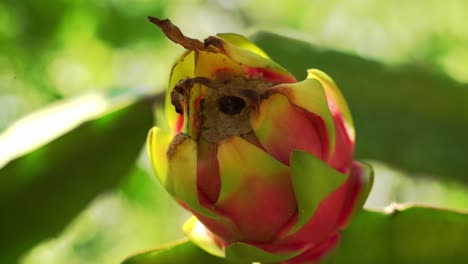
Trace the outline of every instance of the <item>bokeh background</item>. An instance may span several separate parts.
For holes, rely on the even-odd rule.
[[[233,32],[249,35],[261,30],[271,31],[312,43],[318,46],[334,49],[389,65],[410,64],[439,73],[459,83],[468,83],[468,2],[462,0],[428,1],[318,0],[314,1],[302,0],[287,1],[245,0],[139,0],[129,1],[121,0],[77,1],[55,0],[42,1],[30,0],[19,1],[5,0],[0,3],[0,133],[12,125],[14,121],[45,106],[86,94],[97,92],[114,94],[131,91],[140,94],[162,93],[166,87],[171,65],[182,49],[165,38],[156,27],[147,21],[146,16],[168,17],[188,35],[201,39],[219,32]],[[136,167],[115,187],[99,195],[60,233],[36,245],[24,254],[21,263],[117,263],[132,253],[183,237],[179,226],[189,217],[161,188],[148,168],[143,151]],[[385,207],[392,202],[413,203],[464,210],[468,209],[468,186],[455,180],[403,170],[377,160],[370,160],[376,168],[376,183],[366,206],[370,208]],[[468,160],[468,149],[464,157]]]

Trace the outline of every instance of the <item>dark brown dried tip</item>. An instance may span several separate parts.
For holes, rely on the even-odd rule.
[[[185,78],[179,81],[175,86],[170,95],[171,100],[171,104],[175,106],[175,111],[180,114],[183,114],[182,101],[184,98],[188,98],[190,95],[190,91],[192,87],[193,87],[195,83],[199,83],[208,86],[206,87],[211,87],[213,82],[209,79],[204,77],[197,77],[193,78]]]
[[[189,50],[200,50],[218,53],[219,49],[211,45],[207,45],[199,40],[187,37],[182,33],[180,29],[176,26],[168,19],[164,19],[162,20],[158,18],[154,17],[148,16],[148,20],[160,28],[166,36],[174,42],[180,45]]]
[[[167,150],[167,157],[169,160],[173,158],[178,153],[177,151],[177,147],[183,144],[186,140],[190,139],[190,136],[188,135],[183,133],[179,133],[173,138]]]
[[[184,78],[178,82],[172,91],[170,95],[171,100],[171,104],[174,105],[176,112],[180,114],[183,114],[182,101],[185,97],[189,97],[190,93],[190,89],[193,87],[194,83],[194,79],[190,78]]]

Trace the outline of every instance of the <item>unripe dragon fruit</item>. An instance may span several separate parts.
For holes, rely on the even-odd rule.
[[[352,119],[345,100],[333,80],[327,74],[315,69],[309,70],[306,80],[297,82],[294,76],[273,61],[259,48],[242,36],[234,34],[222,34],[208,37],[204,42],[184,36],[170,21],[150,17],[150,21],[157,25],[172,41],[183,46],[186,50],[173,66],[166,98],[166,116],[170,131],[155,127],[149,132],[148,149],[151,162],[159,180],[176,201],[195,215],[184,226],[185,233],[193,242],[212,254],[226,258],[235,263],[314,263],[319,261],[338,244],[341,229],[345,227],[353,213],[362,207],[372,184],[372,171],[369,166],[353,160],[355,134]]]

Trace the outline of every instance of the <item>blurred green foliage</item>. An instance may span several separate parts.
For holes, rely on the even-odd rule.
[[[455,212],[439,211],[432,208],[414,207],[407,208],[389,208],[388,212],[363,211],[359,212],[351,227],[342,232],[342,236],[336,250],[324,259],[322,263],[327,264],[358,263],[362,264],[385,263],[411,264],[416,263],[461,263],[468,257],[468,253],[465,249],[468,237],[463,234],[468,234],[468,218],[464,215]],[[157,248],[127,259],[123,264],[148,264],[171,263],[190,263],[195,259],[202,263],[223,264],[232,263],[224,259],[215,257],[197,248],[192,242],[183,240],[176,243],[168,244],[166,248]]]
[[[146,19],[147,15],[169,17],[189,35],[202,38],[210,34],[229,31],[245,34],[257,28],[283,33],[321,45],[337,48],[363,56],[394,62],[417,62],[435,70],[441,70],[460,80],[468,81],[468,50],[465,45],[468,41],[468,32],[465,15],[468,10],[468,4],[463,0],[434,1],[401,1],[297,0],[272,4],[265,0],[246,1],[216,0],[190,0],[186,1],[150,0],[127,1],[123,0],[80,1],[51,0],[44,3],[33,0],[18,1],[8,0],[0,2],[0,99],[0,131],[15,119],[51,101],[93,90],[105,90],[118,88],[139,89],[146,91],[163,90],[171,63],[178,48],[165,40]]]
[[[112,188],[120,182],[132,169],[145,140],[146,132],[153,122],[151,100],[144,99],[129,106],[107,112],[103,117],[85,122],[70,132],[54,140],[48,144],[19,158],[12,160],[1,169],[0,186],[0,210],[4,215],[0,220],[0,227],[2,231],[2,239],[0,243],[0,255],[3,262],[12,263],[23,253],[46,237],[50,237],[61,231],[73,218],[80,211],[96,196],[104,190]]]
[[[389,206],[385,213],[370,211],[361,211],[353,222],[353,226],[343,231],[340,246],[324,263],[326,264],[353,263],[396,263],[402,264],[423,263],[462,263],[468,256],[465,246],[468,232],[468,218],[466,214],[460,214],[460,212],[439,210],[432,208],[417,207],[401,208]],[[361,243],[355,241],[367,241]]]
[[[361,156],[371,158],[395,159],[394,164],[413,170],[412,174],[377,163],[376,184],[367,206],[383,206],[391,201],[424,203],[468,210],[468,194],[466,187],[455,182],[406,177],[416,174],[445,173],[466,179],[467,174],[455,174],[445,161],[453,158],[458,171],[463,170],[468,152],[463,149],[468,117],[466,96],[453,96],[454,89],[465,95],[468,78],[468,29],[467,25],[468,2],[461,0],[435,1],[309,0],[279,1],[274,4],[265,0],[173,0],[126,0],[78,1],[52,0],[46,2],[5,0],[0,3],[0,132],[5,130],[14,120],[50,103],[85,93],[99,91],[118,93],[123,89],[146,93],[162,92],[165,87],[173,60],[182,49],[165,39],[155,27],[146,20],[147,15],[171,18],[187,35],[200,38],[220,32],[234,32],[246,35],[260,29],[276,32],[350,54],[349,58],[361,58],[381,61],[401,69],[403,64],[416,65],[424,74],[434,72],[436,87],[448,81],[446,97],[441,98],[420,88],[403,100],[410,108],[394,107],[400,118],[389,133],[397,134],[396,139],[388,140],[388,146],[396,149],[398,139],[410,136],[412,140],[399,146],[417,150],[413,152],[381,152],[377,149],[358,149]],[[11,245],[20,249],[10,251],[11,255],[25,253],[22,263],[117,263],[132,253],[181,237],[180,225],[187,216],[166,194],[148,171],[144,154],[137,166],[119,174],[106,175],[107,182],[86,190],[80,201],[73,193],[81,190],[65,178],[57,181],[72,198],[69,211],[56,211],[52,208],[43,208],[53,221],[43,223],[34,205],[41,205],[41,195],[49,190],[60,198],[60,186],[48,186],[35,190],[39,185],[30,185],[31,197],[2,199],[2,215],[9,210],[22,210],[15,207],[15,201],[26,206],[22,220],[3,218],[14,228],[25,227],[23,234],[42,233],[33,242]],[[387,97],[397,103],[398,98],[391,98],[391,92],[359,100],[362,93],[345,90],[347,83],[340,83],[347,97],[367,105],[356,105],[355,119],[373,116],[365,112],[368,105],[377,110]],[[143,142],[145,129],[122,124],[125,128],[117,135],[106,135],[117,138],[134,134],[140,138],[130,142]],[[360,124],[363,133],[375,130],[374,124],[381,128],[392,120],[394,112],[389,112],[385,121],[379,120]],[[431,152],[427,139],[437,139],[431,144],[446,150],[452,145],[457,153]],[[411,166],[423,162],[427,157],[440,163],[428,164],[430,171]],[[375,81],[378,75],[364,77],[358,68],[349,68],[362,75],[355,83]],[[426,137],[415,131],[398,129],[402,126],[432,130]],[[428,112],[427,104],[418,105],[420,95],[437,107]],[[324,69],[333,76],[347,70],[345,63],[341,69]],[[326,57],[310,62],[310,66],[327,65]],[[89,202],[88,206],[64,229],[69,219]],[[16,193],[3,186],[8,197],[15,197]],[[56,209],[63,210],[68,200],[64,199]],[[39,244],[40,237],[49,237],[58,236]],[[103,190],[109,190],[99,196],[88,195]],[[421,145],[428,156],[419,156]],[[298,64],[290,70],[299,71],[303,67]],[[395,87],[406,80],[393,80]],[[38,245],[29,253],[24,252],[34,244]],[[59,166],[53,159],[47,166]],[[437,125],[431,124],[430,119],[436,117]],[[448,129],[453,137],[444,137]],[[37,224],[27,228],[29,220]],[[376,158],[367,153],[381,153]],[[71,173],[63,177],[79,177]],[[292,51],[285,48],[286,57]],[[134,149],[143,147],[135,143]],[[380,146],[369,144],[369,148]]]

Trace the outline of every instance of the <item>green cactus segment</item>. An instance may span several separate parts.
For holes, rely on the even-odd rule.
[[[263,250],[257,247],[244,243],[240,242],[236,242],[227,247],[225,250],[226,259],[232,262],[237,263],[260,263],[264,264],[273,263],[278,263],[283,261],[294,257],[303,252],[299,251],[278,253],[271,253]]]
[[[284,94],[290,101],[290,102],[299,107],[322,118],[326,126],[329,138],[329,156],[333,153],[335,142],[335,132],[333,118],[328,105],[327,98],[324,88],[317,79],[307,79],[298,83],[288,84],[283,84],[270,88],[274,91]]]
[[[170,134],[158,127],[153,127],[150,131],[148,135],[147,144],[147,152],[153,169],[156,173],[158,179],[162,185],[165,185],[166,178],[167,172],[167,150],[172,138]]]
[[[393,263],[406,264],[421,263],[428,264],[451,263],[465,263],[468,258],[468,213],[425,207],[407,207],[400,205],[394,205],[386,208],[385,212],[361,210],[347,229],[342,232],[340,244],[322,263],[326,264],[359,263],[363,264],[372,263]]]
[[[207,209],[200,204],[198,197],[196,172],[197,164],[197,142],[187,136],[179,133],[172,141],[168,151],[167,158],[168,162],[167,171],[167,177],[165,181],[165,186],[168,192],[177,200],[183,203],[193,210],[205,216],[215,219],[220,219],[220,217]]]
[[[216,36],[240,48],[247,50],[265,58],[269,58],[269,56],[261,49],[245,37],[241,35],[232,33],[220,33],[216,35]]]
[[[196,217],[192,216],[189,220],[184,223],[183,227],[183,231],[187,238],[188,238],[195,244],[207,252],[213,255],[220,257],[225,257],[224,251],[214,239],[206,228]]]
[[[317,69],[309,69],[307,78],[313,78],[319,80],[324,88],[328,98],[332,99],[331,100],[330,108],[332,109],[332,112],[340,112],[345,122],[346,129],[350,137],[353,142],[355,141],[355,133],[354,126],[350,110],[345,99],[340,90],[332,78],[324,72]]]
[[[299,230],[313,215],[322,200],[324,199],[339,187],[346,181],[347,176],[337,171],[316,157],[304,151],[293,151],[291,158],[291,177],[298,205],[298,211],[299,213],[297,222],[293,228],[288,233],[292,234]]]
[[[194,53],[187,51],[180,58],[175,64],[172,69],[168,88],[166,93],[165,104],[165,111],[167,123],[169,124],[170,129],[173,136],[178,132],[176,128],[177,126],[177,119],[179,115],[174,109],[174,107],[171,103],[171,93],[177,83],[182,79],[188,77],[193,77],[194,73],[194,69],[195,59]]]

